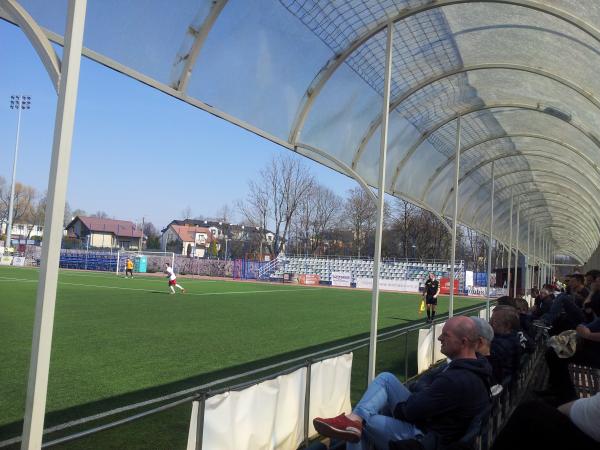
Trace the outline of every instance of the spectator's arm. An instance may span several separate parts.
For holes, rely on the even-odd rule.
[[[569,417],[570,416],[570,412],[572,407],[575,402],[576,401],[572,401],[567,403],[566,403],[559,406],[558,409],[560,412]]]
[[[576,329],[577,334],[581,337],[585,339],[597,342],[600,342],[600,332],[592,332],[589,328],[584,325],[578,325]]]
[[[413,422],[426,419],[435,415],[450,411],[456,407],[461,400],[456,384],[451,381],[445,376],[439,376],[433,382],[428,389],[413,393],[405,402],[400,403],[396,406],[393,414],[395,418],[406,421]]]

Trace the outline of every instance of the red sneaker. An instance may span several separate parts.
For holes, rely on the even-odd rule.
[[[355,443],[360,441],[362,432],[362,421],[356,421],[349,419],[343,412],[341,415],[331,418],[317,418],[313,419],[313,424],[317,432],[323,436],[333,438],[341,439],[346,441]]]

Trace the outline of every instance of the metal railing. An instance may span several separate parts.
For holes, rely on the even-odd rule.
[[[87,424],[100,421],[131,411],[151,406],[153,407],[138,413],[75,433],[52,440],[44,442],[41,447],[45,448],[72,441],[133,422],[141,419],[197,400],[202,402],[211,397],[227,391],[240,390],[267,380],[280,376],[321,361],[369,347],[369,337],[365,336],[296,357],[205,383],[201,385],[162,396],[78,419],[44,429],[44,436]],[[378,338],[378,343],[403,337],[405,338],[403,367],[405,380],[409,378],[409,370],[408,335],[424,327],[423,321],[419,321],[410,325],[386,330],[379,333]],[[455,312],[461,315],[471,315],[485,309],[485,304],[467,308]],[[0,442],[0,448],[19,443],[22,440],[20,436]],[[433,325],[445,321],[448,317],[447,313],[435,318]],[[307,376],[307,392],[310,393],[310,376]],[[434,352],[436,346],[432,345],[432,362],[434,362]],[[256,378],[245,379],[266,372],[266,374]],[[246,381],[231,384],[229,383],[242,379]],[[198,413],[200,422],[200,414],[203,410],[203,403]],[[308,408],[304,408],[306,416],[309,412]],[[198,431],[202,432],[200,424]],[[305,415],[304,421],[309,420]],[[308,442],[307,435],[304,442]]]

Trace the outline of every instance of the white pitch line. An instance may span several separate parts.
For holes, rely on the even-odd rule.
[[[315,288],[311,288],[301,287],[303,288],[275,289],[265,290],[243,291],[212,292],[200,293],[187,292],[182,295],[200,296],[217,295],[240,294],[253,294],[260,293],[283,292],[306,290],[312,290]],[[158,291],[147,289],[126,287],[94,285],[79,283],[62,282],[60,280],[57,284],[64,285],[99,288],[104,289],[112,289],[134,291],[140,291],[154,293]],[[0,281],[31,282],[37,282],[38,280],[25,279],[4,277],[0,277]],[[169,291],[165,289],[165,293],[166,295]]]
[[[61,270],[60,276],[78,276],[109,279],[115,280],[116,279],[124,279],[126,276],[113,274],[112,276],[107,275],[100,275],[98,274],[81,272],[65,270]],[[138,275],[138,277],[133,279],[148,281],[157,282],[164,282],[157,277],[141,275]],[[207,283],[214,283],[219,282],[216,280],[209,280],[189,278],[183,278],[186,276],[182,274],[182,279],[189,281]],[[33,268],[24,268],[34,270],[38,273],[38,270]],[[22,271],[22,268],[17,269]]]

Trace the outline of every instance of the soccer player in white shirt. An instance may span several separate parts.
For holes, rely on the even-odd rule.
[[[171,294],[175,294],[175,290],[174,288],[176,287],[182,291],[182,293],[185,293],[185,290],[181,285],[177,284],[176,277],[176,276],[173,269],[169,264],[170,263],[165,263],[166,268],[166,272],[168,280],[169,287],[171,291]]]

